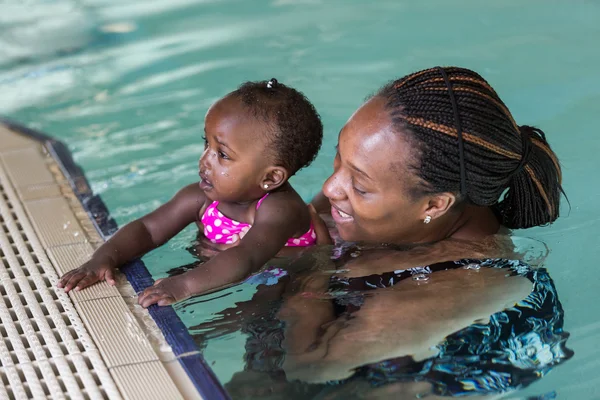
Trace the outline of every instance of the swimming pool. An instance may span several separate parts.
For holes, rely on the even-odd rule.
[[[276,0],[268,1],[221,0],[133,1],[121,4],[113,0],[31,2],[11,8],[0,17],[0,113],[56,136],[70,146],[75,158],[120,225],[142,215],[171,197],[175,190],[197,178],[196,162],[202,147],[200,138],[203,116],[210,103],[245,80],[275,77],[304,91],[322,114],[326,134],[323,149],[313,165],[293,179],[293,184],[306,199],[316,192],[330,170],[338,130],[363,98],[387,80],[435,64],[456,64],[477,70],[492,83],[520,123],[542,126],[563,164],[565,188],[573,208],[563,207],[563,217],[552,227],[527,231],[527,235],[545,241],[551,250],[547,263],[565,310],[566,330],[572,334],[569,344],[576,356],[516,397],[557,391],[559,398],[576,399],[600,398],[597,375],[599,311],[593,310],[600,276],[593,263],[600,254],[597,247],[600,214],[593,205],[600,194],[595,173],[600,164],[595,156],[600,144],[593,122],[600,109],[600,81],[597,77],[600,6],[597,2],[519,1],[421,1]],[[204,353],[223,382],[242,365],[243,335],[233,334],[208,347]],[[156,277],[164,277],[169,269],[194,261],[185,249],[196,233],[190,228],[163,248],[143,259]],[[221,299],[203,302],[217,295],[194,299],[177,308],[183,319],[190,327],[238,300],[250,297],[253,289],[242,285]]]

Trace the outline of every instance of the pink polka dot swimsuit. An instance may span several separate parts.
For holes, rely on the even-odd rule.
[[[223,215],[217,208],[219,202],[214,200],[207,208],[201,218],[201,221],[204,227],[204,234],[207,239],[214,243],[225,244],[231,244],[243,238],[253,225],[236,221]],[[291,238],[287,241],[286,246],[291,247],[301,247],[314,245],[316,242],[316,235],[312,223],[309,229],[305,234],[297,238]],[[269,195],[267,194],[258,201],[256,209],[258,209],[263,201]]]

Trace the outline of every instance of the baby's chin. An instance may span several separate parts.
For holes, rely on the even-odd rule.
[[[208,191],[204,190],[205,197],[209,200],[212,201],[219,201],[219,199],[215,197],[218,197],[219,196],[215,196],[215,194],[213,190]]]
[[[214,187],[210,190],[204,192],[207,199],[213,202],[217,201],[220,203],[239,203],[243,202],[238,196],[224,195],[218,191],[217,187]]]
[[[258,199],[255,195],[247,193],[248,192],[238,191],[233,192],[227,187],[224,188],[215,183],[211,183],[212,184],[204,189],[202,184],[200,186],[204,192],[206,198],[212,202],[217,201],[221,203],[236,203],[240,204],[247,203],[249,204]]]
[[[217,190],[213,187],[208,190],[204,190],[205,198],[211,202],[219,201],[217,202],[226,202],[219,194]]]

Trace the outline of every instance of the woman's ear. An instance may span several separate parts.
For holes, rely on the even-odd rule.
[[[425,207],[422,217],[423,220],[429,216],[433,219],[439,218],[448,212],[456,202],[456,197],[453,193],[445,192],[430,197],[428,202]]]
[[[288,180],[289,175],[286,169],[282,167],[278,166],[273,166],[268,168],[263,177],[260,183],[262,189],[268,191],[272,190],[279,187]]]

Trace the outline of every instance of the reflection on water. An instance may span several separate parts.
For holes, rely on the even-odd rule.
[[[71,52],[79,49],[91,42],[93,38],[94,18],[89,9],[76,1],[67,0],[59,1],[34,1],[2,2],[0,16],[0,65],[26,61],[52,55]]]
[[[271,267],[251,278],[244,284],[257,286],[252,298],[215,313],[215,319],[190,328],[199,347],[203,349],[238,332],[245,337],[243,365],[225,385],[233,398],[268,399],[411,398],[475,395],[497,395],[526,387],[542,378],[556,366],[571,358],[574,354],[566,345],[569,334],[563,330],[564,314],[555,286],[546,269],[534,265],[542,260],[531,255],[532,264],[500,258],[479,260],[471,259],[409,267],[415,261],[427,259],[426,250],[398,251],[387,249],[323,249],[306,252],[286,268]],[[232,295],[232,288],[210,295],[190,299],[184,308]],[[518,239],[516,251],[522,254],[523,249],[531,249],[533,254],[545,254],[543,245],[530,240]],[[172,273],[182,272],[192,264]]]

